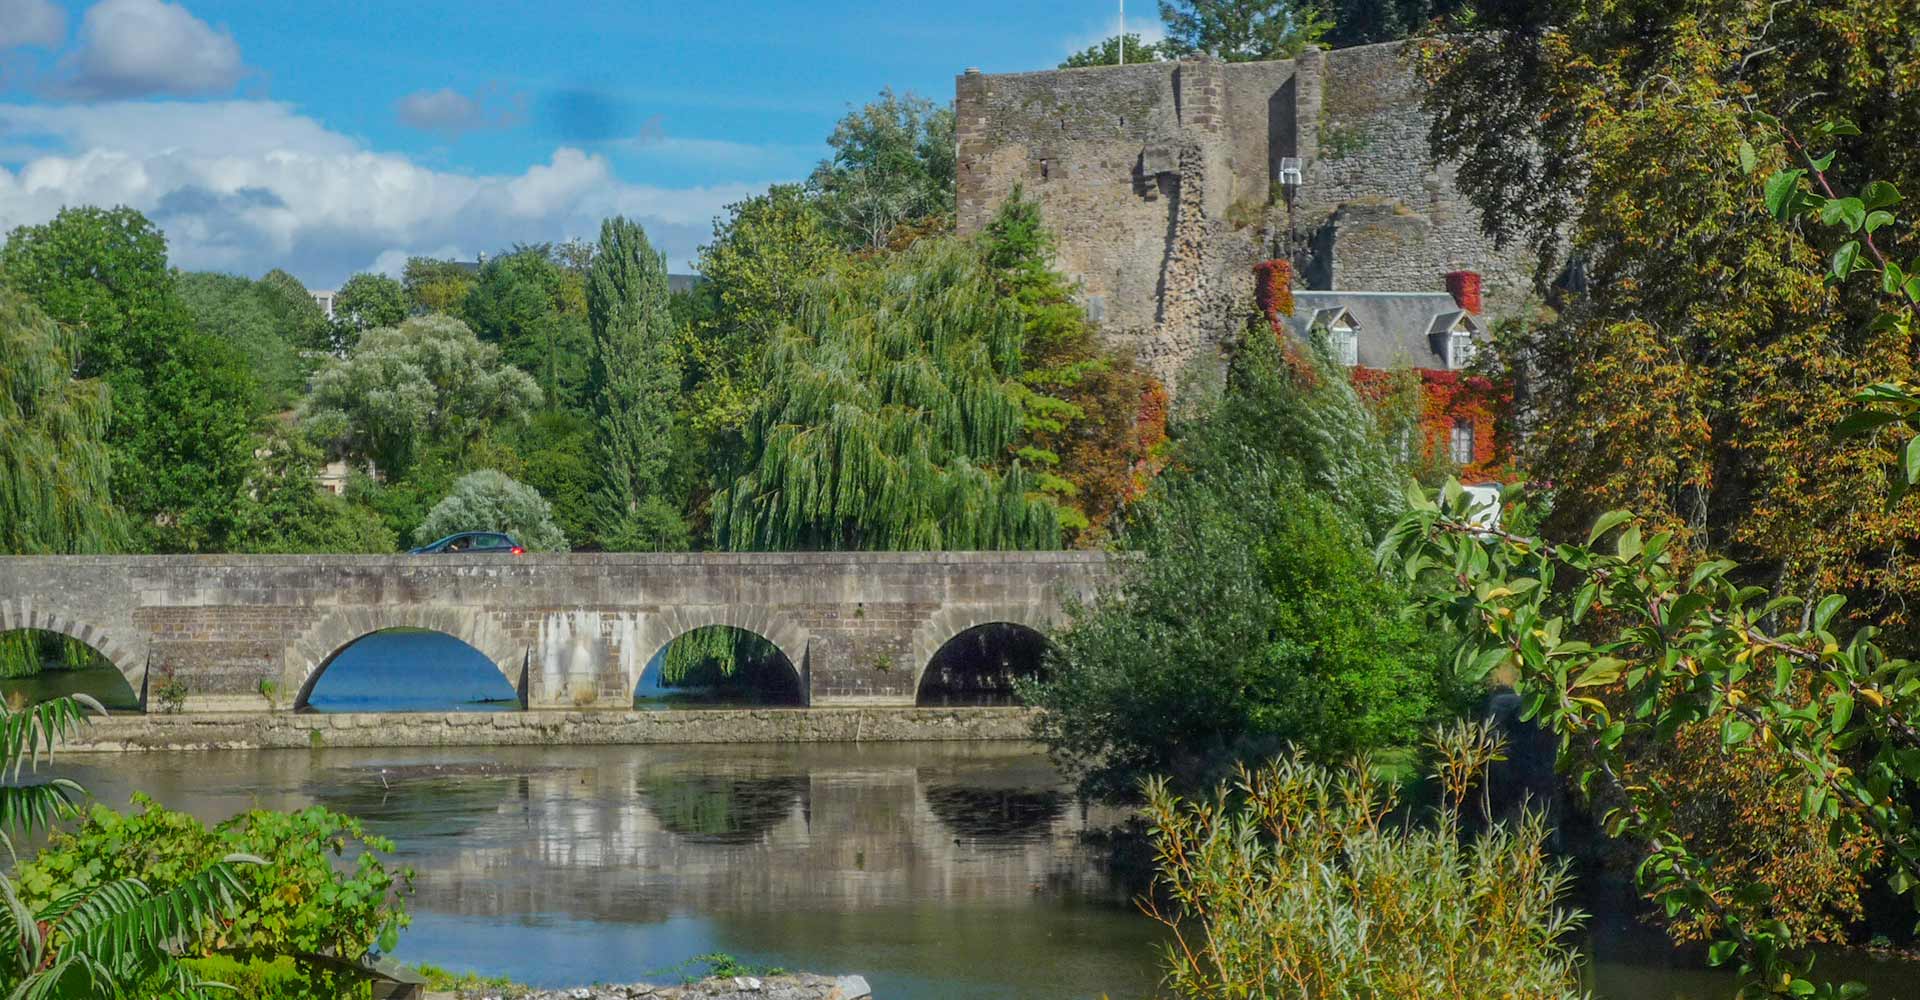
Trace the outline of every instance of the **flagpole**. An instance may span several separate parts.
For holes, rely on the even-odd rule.
[[[1125,19],[1125,7],[1124,0],[1119,0],[1119,36],[1118,40],[1119,62],[1121,66],[1125,66],[1125,50],[1126,42]]]

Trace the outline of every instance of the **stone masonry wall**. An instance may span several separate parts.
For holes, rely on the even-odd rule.
[[[1216,359],[1218,345],[1237,334],[1251,308],[1250,264],[1267,256],[1291,256],[1308,287],[1381,291],[1440,290],[1445,272],[1468,269],[1483,274],[1490,312],[1519,307],[1527,295],[1531,268],[1514,253],[1496,251],[1458,191],[1457,170],[1428,155],[1428,122],[1408,46],[1388,44],[1303,54],[1299,60],[1225,65],[1203,60],[1003,75],[964,74],[956,81],[959,231],[978,231],[1017,183],[1039,202],[1058,243],[1057,266],[1081,287],[1082,298],[1110,342],[1132,351],[1174,391],[1189,368]],[[1304,175],[1290,216],[1274,185],[1281,157],[1300,158]]]
[[[638,712],[554,711],[412,713],[329,713],[241,712],[115,715],[96,720],[60,745],[61,752],[128,752],[150,750],[211,750],[482,746],[931,741],[1020,741],[1032,738],[1032,712],[1019,708],[948,708],[872,707],[841,709],[729,709]]]

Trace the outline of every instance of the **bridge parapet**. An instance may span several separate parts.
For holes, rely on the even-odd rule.
[[[267,708],[260,682],[273,682],[282,708],[299,703],[334,656],[366,634],[394,627],[426,628],[452,635],[479,650],[516,687],[528,708],[627,708],[646,663],[673,638],[706,624],[747,628],[778,645],[800,673],[808,703],[819,705],[912,705],[925,664],[944,641],[974,625],[1003,621],[1043,629],[1060,621],[1067,597],[1089,598],[1112,577],[1108,556],[1084,552],[568,554],[413,556],[41,556],[0,558],[0,630],[34,626],[86,640],[115,663],[144,702],[152,675],[170,676],[185,687],[190,711]]]

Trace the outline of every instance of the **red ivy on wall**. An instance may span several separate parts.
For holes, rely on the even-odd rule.
[[[1419,424],[1424,445],[1432,455],[1447,456],[1451,453],[1452,433],[1456,422],[1465,421],[1473,428],[1473,460],[1460,470],[1459,479],[1466,483],[1502,480],[1511,472],[1497,438],[1497,416],[1508,401],[1507,394],[1486,377],[1447,369],[1414,369],[1419,378],[1422,403]],[[1370,401],[1377,401],[1391,389],[1392,371],[1360,367],[1351,370],[1356,389]]]

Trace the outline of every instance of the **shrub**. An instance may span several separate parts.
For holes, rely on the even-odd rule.
[[[1581,915],[1558,906],[1570,882],[1566,862],[1550,860],[1543,845],[1548,831],[1538,815],[1470,837],[1462,829],[1462,811],[1474,783],[1503,748],[1488,725],[1461,725],[1437,736],[1434,775],[1444,794],[1429,827],[1394,821],[1402,797],[1362,758],[1340,770],[1313,764],[1298,752],[1241,775],[1210,800],[1183,801],[1161,780],[1149,784],[1148,811],[1164,903],[1146,903],[1149,913],[1171,928],[1174,940],[1166,948],[1166,987],[1176,997],[1312,997],[1321,1000],[1391,997],[1557,1000],[1580,997],[1577,950],[1564,939],[1580,925]]]
[[[554,522],[551,505],[535,490],[496,470],[482,470],[465,475],[455,482],[451,493],[432,508],[414,534],[417,544],[426,544],[448,535],[466,531],[501,531],[510,533],[530,551],[567,551],[567,539]]]

